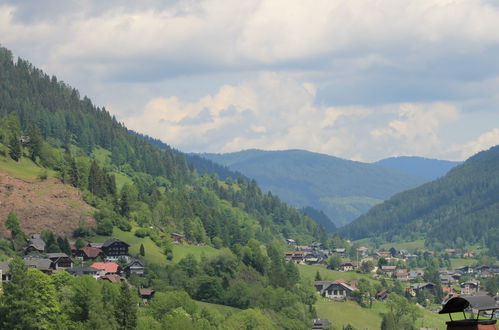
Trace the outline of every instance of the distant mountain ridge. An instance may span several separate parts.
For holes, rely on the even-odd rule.
[[[443,176],[456,166],[463,162],[432,159],[414,156],[401,156],[399,157],[392,157],[380,160],[372,164],[383,166],[394,169],[429,180],[434,180]]]
[[[379,165],[353,161],[323,154],[300,150],[268,151],[253,149],[238,152],[222,154],[200,154],[200,156],[226,166],[248,177],[255,179],[264,190],[268,190],[277,195],[283,200],[297,207],[301,208],[309,206],[322,211],[338,226],[348,223],[377,204],[397,193],[417,186],[426,182],[423,178]]]
[[[371,210],[340,230],[340,233],[352,239],[359,239],[369,237],[373,237],[387,241],[410,240],[425,238],[428,246],[439,247],[464,247],[470,244],[480,243],[488,247],[492,255],[499,256],[499,145],[488,150],[480,152],[454,168],[445,176],[422,186],[396,195]]]

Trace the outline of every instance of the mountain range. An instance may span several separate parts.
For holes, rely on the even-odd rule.
[[[368,212],[340,230],[342,234],[352,239],[369,238],[381,239],[387,241],[426,239],[426,244],[435,248],[452,247],[464,248],[470,244],[478,244],[487,246],[493,255],[499,255],[499,145],[488,150],[483,151],[471,157],[462,164],[452,169],[443,177],[411,190],[397,194],[385,202],[374,207]]]
[[[390,159],[373,164],[347,160],[328,155],[301,150],[268,151],[252,149],[238,152],[221,154],[207,153],[199,154],[203,157],[225,166],[246,176],[255,179],[264,190],[270,191],[289,203],[300,208],[309,206],[322,211],[338,226],[345,225],[373,207],[397,193],[420,185],[438,176],[444,175],[447,168],[443,165],[450,167],[453,163],[415,157]],[[421,166],[421,171],[415,170]]]

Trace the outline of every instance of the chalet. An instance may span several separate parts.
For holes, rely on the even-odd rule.
[[[89,267],[97,268],[95,269],[102,270],[104,273],[104,275],[111,274],[118,274],[119,272],[119,265],[115,262],[95,262]]]
[[[51,260],[47,258],[24,258],[24,262],[27,266],[31,268],[35,268],[41,271],[46,274],[52,274],[53,270],[54,270],[53,265]]]
[[[425,272],[423,271],[425,270],[413,270],[409,271],[409,280],[415,280],[419,275],[419,277],[423,277]]]
[[[42,238],[40,234],[34,234],[29,240],[29,245],[25,248],[24,249],[24,253],[26,254],[33,253],[43,253],[46,245]]]
[[[312,252],[313,250],[311,246],[307,245],[298,245],[297,247],[296,245],[296,250],[299,251],[308,252]]]
[[[105,275],[104,271],[101,270],[93,267],[79,267],[81,268],[76,268],[68,270],[69,273],[74,276],[80,276],[89,275],[97,279],[98,278]]]
[[[144,303],[148,303],[153,298],[155,291],[156,290],[151,289],[141,288],[139,288],[138,292],[140,297],[142,298]]]
[[[102,250],[101,248],[87,246],[75,251],[75,256],[79,259],[84,261],[93,260],[100,258],[103,260],[107,257],[106,256]]]
[[[394,274],[395,278],[399,281],[408,281],[409,279],[409,273],[407,269],[397,269]]]
[[[184,235],[176,233],[171,233],[170,235],[174,243],[178,244],[182,244],[185,237]]]
[[[417,292],[421,291],[432,290],[435,288],[435,285],[431,283],[414,283],[416,284],[412,284],[408,289],[407,287],[406,292],[410,295],[414,297],[416,296]]]
[[[474,258],[475,256],[476,255],[472,252],[465,252],[464,254],[463,252],[462,258]]]
[[[290,238],[286,239],[286,243],[289,245],[296,245],[296,241],[293,239],[288,239]]]
[[[375,253],[374,257],[378,259],[380,258],[391,259],[392,257],[392,253],[390,251],[384,250],[379,250]]]
[[[485,265],[482,265],[477,267],[476,266],[475,270],[478,274],[482,274],[482,272],[487,271],[491,270],[490,269],[490,267]]]
[[[323,243],[317,242],[313,242],[311,246],[314,251],[317,251],[323,249]]]
[[[109,274],[101,277],[102,280],[106,280],[110,282],[111,283],[117,283],[123,280],[124,280],[121,276],[114,274]]]
[[[450,275],[444,274],[439,275],[440,281],[443,285],[448,285],[454,282],[454,278]]]
[[[101,248],[103,252],[106,256],[108,260],[116,260],[121,257],[128,257],[128,252],[129,244],[115,238],[112,238],[107,240],[103,243]]]
[[[51,260],[52,263],[51,268],[54,269],[65,269],[72,268],[73,266],[73,262],[72,260],[67,254],[63,253],[47,253],[47,258]]]
[[[331,328],[331,322],[327,319],[313,319],[312,326],[312,330],[318,330],[327,328]]]
[[[381,269],[382,273],[389,277],[392,277],[394,275],[396,268],[396,266],[382,266]]]
[[[461,272],[462,274],[473,273],[474,270],[473,267],[467,266],[460,266],[462,267],[457,267],[456,270],[457,271]]]
[[[363,246],[360,247],[356,249],[356,250],[361,257],[367,256],[368,254],[368,248]]]
[[[335,254],[337,254],[341,256],[341,257],[345,257],[346,255],[346,249],[344,248],[335,248],[331,251]]]
[[[390,292],[391,291],[387,289],[383,289],[385,290],[382,290],[375,295],[375,299],[380,301],[384,301],[382,300],[386,299]]]
[[[12,275],[10,274],[10,270],[9,265],[10,261],[0,261],[0,277],[2,282],[7,282],[11,280]]]
[[[144,263],[140,260],[138,260],[136,259],[127,264],[124,268],[124,271],[128,274],[134,274],[142,276],[144,273]]]
[[[338,281],[334,281],[322,291],[322,296],[334,300],[344,300],[348,297],[351,297],[352,293],[357,290],[357,289],[351,286],[345,281],[341,280],[336,280]]]
[[[339,270],[342,271],[346,272],[349,271],[353,271],[357,269],[359,265],[358,264],[357,262],[345,262],[340,265]]]
[[[292,261],[295,263],[301,264],[305,263],[305,259],[309,254],[309,253],[302,251],[287,251],[285,255],[285,259],[288,261]]]
[[[460,284],[461,290],[461,294],[464,295],[472,295],[476,294],[479,290],[480,284],[478,281],[468,281]]]

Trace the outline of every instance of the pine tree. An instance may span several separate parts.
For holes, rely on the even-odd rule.
[[[145,249],[142,243],[140,246],[140,254],[143,258],[145,255]]]
[[[21,142],[19,136],[15,135],[11,135],[9,142],[8,149],[9,147],[9,155],[12,159],[16,161],[16,162],[19,161],[22,155],[22,147]]]
[[[28,127],[27,134],[30,140],[27,142],[27,146],[31,160],[35,162],[37,157],[40,156],[43,142],[43,140],[40,134],[39,129],[36,125],[31,125]]]
[[[316,272],[315,281],[321,281],[322,279],[321,275],[320,275],[319,271]]]
[[[135,329],[137,322],[137,306],[133,299],[129,286],[126,282],[122,282],[120,289],[120,296],[117,307],[115,313],[115,317],[121,329]]]

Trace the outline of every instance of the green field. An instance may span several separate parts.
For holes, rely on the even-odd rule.
[[[424,240],[415,240],[417,241],[404,242],[400,242],[386,243],[381,245],[380,248],[389,249],[393,247],[398,250],[403,250],[414,251],[417,249],[424,249]]]
[[[24,157],[18,162],[16,162],[10,158],[6,157],[0,156],[0,169],[4,171],[13,177],[24,180],[29,181],[37,180],[39,174],[45,171],[49,177],[55,177],[56,172],[52,170],[48,170],[38,166],[29,159]]]
[[[315,305],[318,317],[329,319],[335,327],[341,329],[341,327],[349,324],[358,329],[380,329],[380,325],[382,320],[382,314],[388,311],[385,303],[381,302],[375,302],[372,309],[360,307],[357,303],[351,301],[345,302],[335,302],[328,299],[320,297]],[[422,309],[423,313],[423,317],[416,320],[416,327],[429,327],[442,330],[446,328],[445,322],[449,320],[448,315],[440,315],[424,309]]]
[[[242,310],[234,307],[223,305],[199,301],[195,301],[197,305],[201,308],[211,309],[217,311],[225,317],[229,315],[229,314],[233,314],[241,311]]]
[[[477,262],[477,260],[475,259],[454,258],[451,258],[451,264],[452,268],[455,268],[463,266],[471,266]]]
[[[181,245],[174,245],[173,250],[173,262],[177,262],[189,254],[193,254],[199,261],[202,255],[209,257],[214,256],[220,254],[220,250],[218,250],[210,246],[203,246]]]
[[[365,279],[374,280],[371,274],[362,274],[354,272],[343,272],[331,270],[327,269],[324,265],[304,265],[298,264],[298,268],[302,277],[310,281],[314,281],[317,271],[320,273],[322,280],[345,280],[347,281]]]

